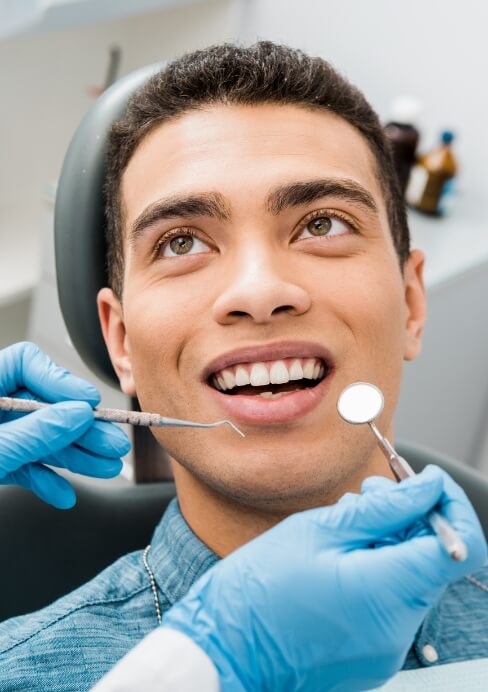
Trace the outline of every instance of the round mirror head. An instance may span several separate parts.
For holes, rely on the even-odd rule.
[[[353,424],[362,424],[371,422],[380,415],[383,409],[384,399],[382,392],[378,387],[369,383],[361,382],[356,382],[345,388],[338,399],[337,408],[340,415],[346,422]]]

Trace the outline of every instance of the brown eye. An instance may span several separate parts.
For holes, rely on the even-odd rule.
[[[332,226],[332,222],[331,218],[327,217],[319,217],[312,220],[307,223],[306,228],[310,233],[316,236],[323,236],[328,234]]]
[[[180,233],[160,240],[157,246],[157,257],[174,258],[187,256],[189,257],[200,254],[211,252],[211,249],[207,243],[199,238],[190,231],[187,231],[182,228]]]
[[[194,242],[193,236],[187,235],[182,235],[173,238],[170,242],[169,245],[171,249],[175,254],[182,255],[188,253],[192,249]]]

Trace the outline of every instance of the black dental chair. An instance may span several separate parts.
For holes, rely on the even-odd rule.
[[[146,483],[127,487],[95,486],[74,482],[79,501],[73,510],[65,511],[57,510],[39,500],[32,493],[16,487],[0,486],[0,621],[41,608],[87,581],[125,553],[145,547],[150,541],[152,531],[175,493],[174,483],[168,482]],[[80,125],[66,156],[57,193],[55,216],[56,267],[60,305],[72,343],[90,369],[109,384],[117,383],[100,330],[96,306],[96,294],[101,287],[107,285],[105,261],[103,184],[106,135],[111,123],[122,115],[131,93],[146,81],[162,65],[154,65],[132,73],[115,84],[101,96]],[[452,459],[406,442],[397,442],[398,449],[417,472],[430,462],[445,468],[466,491],[478,512],[486,534],[488,530],[488,479]],[[135,443],[136,465],[146,456],[153,469],[142,480],[161,479],[156,469],[167,468],[167,459],[156,457],[162,453],[146,430],[139,429]]]
[[[0,552],[2,559],[0,574],[0,621],[5,619],[41,608],[89,580],[123,554],[145,547],[149,542],[154,528],[175,492],[173,483],[165,482],[114,488],[75,484],[78,497],[77,505],[70,511],[57,510],[38,499],[31,493],[21,488],[0,486]],[[445,469],[466,491],[477,511],[486,535],[488,535],[488,480],[475,471],[451,459],[410,443],[397,441],[397,448],[417,472],[427,464],[434,463]]]

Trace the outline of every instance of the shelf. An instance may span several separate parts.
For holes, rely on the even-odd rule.
[[[0,262],[0,308],[20,301],[28,297],[39,281],[40,275],[41,256],[40,239],[41,234],[37,223],[19,224],[15,218],[2,217],[0,221],[0,241],[1,245]]]
[[[483,200],[459,196],[454,202],[450,215],[442,218],[431,217],[409,210],[409,221],[411,233],[411,247],[421,249],[426,255],[424,274],[425,285],[429,289],[435,289],[463,273],[476,268],[488,262],[488,219]]]
[[[8,0],[0,0],[0,13],[2,20],[0,24],[0,39],[9,37],[23,33],[35,33],[52,30],[66,29],[102,21],[113,20],[152,11],[166,9],[179,5],[189,4],[198,0],[102,0],[38,0],[34,0],[26,4],[21,2],[13,3]]]

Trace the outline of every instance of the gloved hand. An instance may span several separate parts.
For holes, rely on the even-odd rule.
[[[0,351],[0,396],[5,396],[38,399],[49,403],[60,402],[51,407],[26,414],[0,411],[0,484],[15,484],[30,489],[42,499],[58,508],[71,508],[76,502],[75,492],[69,482],[43,464],[68,469],[73,472],[95,477],[106,478],[117,476],[123,466],[120,458],[130,450],[130,443],[124,432],[113,424],[94,419],[92,408],[100,402],[100,395],[92,385],[57,366],[33,343],[21,342]]]
[[[437,601],[448,584],[481,567],[486,561],[486,544],[477,516],[461,488],[438,467],[428,466],[423,472],[398,484],[384,479],[366,479],[361,495],[347,494],[335,505],[294,514],[221,561],[196,582],[187,595],[163,616],[163,627],[177,629],[189,636],[211,657],[220,675],[221,689],[225,692],[269,690],[284,691],[367,690],[383,684],[401,668],[416,633],[430,607]],[[462,563],[453,561],[435,536],[429,533],[420,519],[436,505],[458,532],[468,547],[468,559]],[[407,541],[384,544],[387,537],[409,536]]]

